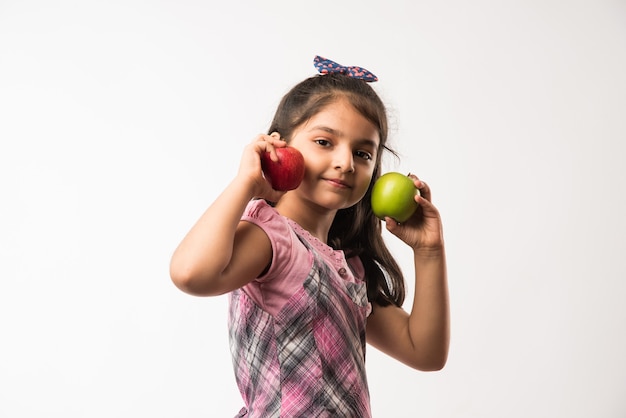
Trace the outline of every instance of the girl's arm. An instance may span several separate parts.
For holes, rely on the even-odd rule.
[[[259,197],[277,200],[280,196],[279,192],[273,191],[261,173],[260,154],[265,151],[272,153],[272,158],[276,158],[274,147],[284,146],[284,142],[278,140],[276,136],[260,135],[245,149],[237,176],[232,181],[204,213],[183,239],[173,254],[170,265],[170,276],[177,287],[190,294],[201,296],[219,295],[242,286],[259,276],[271,261],[272,253],[270,240],[260,227],[240,220],[247,205],[252,198]]]
[[[439,370],[445,366],[448,354],[450,334],[449,306],[445,252],[440,215],[430,201],[430,191],[427,185],[412,176],[421,193],[421,197],[416,197],[421,209],[416,215],[404,224],[400,225],[390,219],[386,219],[387,229],[412,247],[414,252],[415,290],[411,314],[396,306],[375,306],[372,315],[368,318],[367,329],[367,339],[369,343],[391,356],[414,368],[426,371]]]

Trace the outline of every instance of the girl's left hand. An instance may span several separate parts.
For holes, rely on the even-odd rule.
[[[413,174],[409,174],[415,185],[420,190],[420,195],[414,197],[419,206],[413,216],[405,222],[401,224],[389,217],[385,218],[386,226],[387,230],[399,238],[415,250],[440,250],[444,245],[441,219],[438,209],[431,203],[431,191],[429,186]]]

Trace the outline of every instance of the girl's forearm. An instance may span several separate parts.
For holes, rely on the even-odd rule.
[[[247,204],[254,197],[250,187],[245,182],[235,178],[203,214],[187,234],[176,249],[172,257],[170,265],[170,274],[174,283],[183,290],[196,292],[204,287],[208,288],[227,266],[232,256],[236,229]]]
[[[440,249],[424,252],[416,251],[414,256],[415,272],[415,289],[412,309],[409,319],[409,331],[415,348],[432,370],[441,369],[446,363],[448,354],[450,334],[450,320],[445,251],[442,245]]]

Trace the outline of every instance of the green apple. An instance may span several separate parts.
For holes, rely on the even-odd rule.
[[[410,218],[418,207],[415,196],[419,194],[419,190],[415,187],[414,182],[410,177],[396,172],[390,172],[381,176],[375,183],[372,190],[371,199],[371,204],[373,212],[378,218],[383,219],[389,217],[400,223],[404,222]]]

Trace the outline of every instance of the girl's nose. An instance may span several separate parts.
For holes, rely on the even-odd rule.
[[[343,172],[354,172],[354,161],[353,157],[352,150],[338,149],[335,154],[335,168]]]

